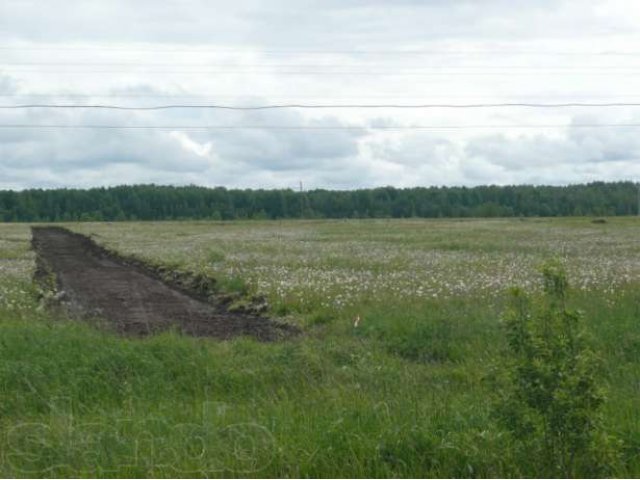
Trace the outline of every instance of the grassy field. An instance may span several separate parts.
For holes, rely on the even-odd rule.
[[[620,440],[620,458],[611,475],[640,477],[640,219],[612,218],[603,223],[577,218],[509,220],[387,220],[235,222],[82,223],[66,225],[123,254],[217,278],[222,288],[267,296],[272,314],[302,327],[305,334],[294,340],[269,345],[242,338],[226,342],[182,337],[171,333],[141,340],[122,338],[48,312],[39,305],[31,278],[34,262],[28,225],[0,225],[0,476],[34,476],[451,477],[537,476],[537,466],[496,422],[492,414],[496,393],[487,377],[506,344],[501,324],[509,287],[519,286],[534,296],[540,293],[539,265],[551,257],[564,263],[572,287],[572,305],[584,312],[593,348],[601,360],[600,381],[608,393],[603,413],[605,430]]]

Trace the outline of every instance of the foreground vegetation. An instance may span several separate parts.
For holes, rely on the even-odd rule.
[[[612,453],[601,475],[636,476],[640,475],[640,321],[640,264],[637,245],[640,223],[635,219],[609,219],[604,225],[583,218],[567,220],[491,221],[402,221],[76,224],[69,227],[89,234],[109,248],[150,261],[219,278],[220,288],[267,295],[274,313],[302,326],[306,334],[293,341],[265,345],[245,338],[226,342],[181,337],[172,333],[142,340],[121,338],[42,310],[30,280],[34,255],[28,250],[29,231],[27,225],[0,225],[0,475],[5,476],[146,476],[373,477],[419,476],[453,477],[538,476],[548,472],[522,444],[512,428],[498,418],[503,397],[494,380],[495,369],[509,368],[503,359],[509,345],[501,319],[508,308],[508,287],[517,286],[534,301],[543,294],[539,265],[549,257],[560,258],[572,285],[566,311],[580,311],[587,335],[583,341],[594,354],[593,378],[603,399],[598,419]]]

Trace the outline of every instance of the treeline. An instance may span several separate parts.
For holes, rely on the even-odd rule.
[[[388,187],[347,191],[317,190],[298,192],[291,190],[263,190],[212,188],[193,186],[178,187],[151,185],[117,186],[109,188],[0,191],[0,220],[8,222],[27,222],[207,219],[218,220],[247,219],[324,218],[494,217],[533,216],[631,215],[637,213],[638,199],[636,186],[633,182],[597,183],[565,186],[506,186],[399,188]]]

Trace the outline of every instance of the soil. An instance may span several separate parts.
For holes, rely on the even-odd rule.
[[[54,297],[62,301],[69,312],[87,318],[100,318],[119,333],[127,335],[142,336],[173,329],[187,335],[212,337],[223,339],[244,335],[252,336],[263,341],[271,341],[281,339],[297,333],[297,328],[262,316],[243,312],[232,312],[223,304],[212,304],[165,283],[137,266],[131,265],[97,245],[88,237],[57,227],[32,227],[33,246],[38,256],[38,270],[41,275],[48,270],[55,275],[57,293]]]

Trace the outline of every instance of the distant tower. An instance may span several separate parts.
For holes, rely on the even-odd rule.
[[[301,179],[299,182],[300,202],[300,218],[303,219],[304,217],[304,204],[303,187],[303,183]]]

